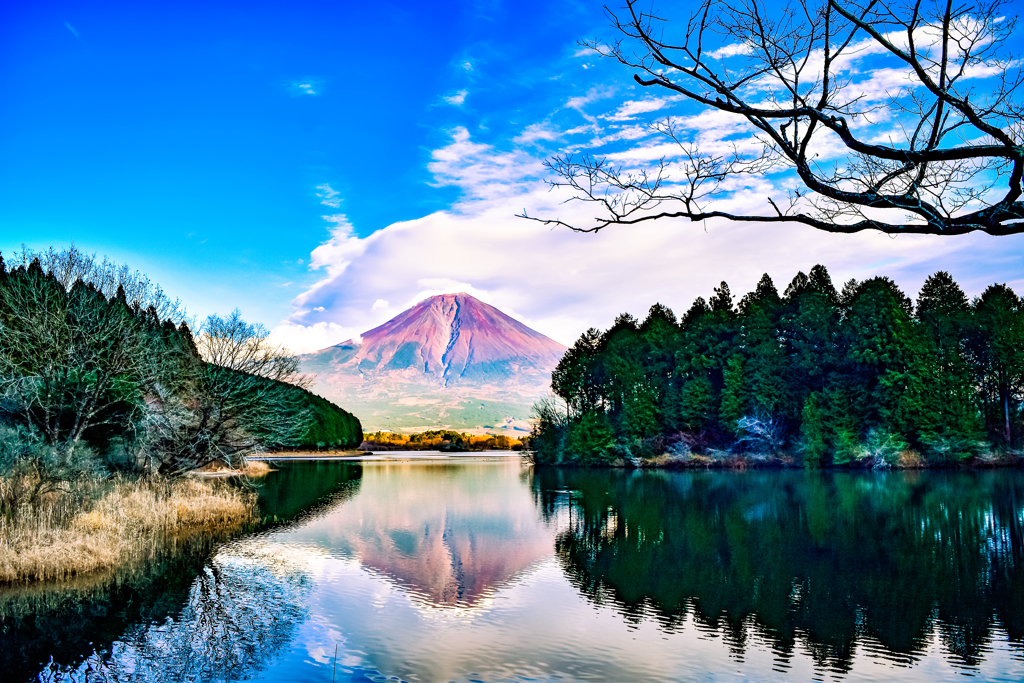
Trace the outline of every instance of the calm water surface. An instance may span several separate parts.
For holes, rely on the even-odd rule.
[[[183,552],[140,575],[56,594],[0,596],[0,679],[10,680],[522,681],[957,680],[1024,681],[1024,472],[895,473],[535,471],[515,458],[405,458],[358,462],[283,462],[260,492],[268,529],[220,547]]]

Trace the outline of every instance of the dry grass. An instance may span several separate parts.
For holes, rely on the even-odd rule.
[[[899,453],[896,467],[902,469],[920,469],[925,467],[925,462],[920,453],[910,449],[905,449]]]
[[[269,464],[265,461],[251,460],[247,460],[244,467],[241,469],[241,473],[245,476],[254,479],[262,478],[268,475],[272,470]]]
[[[648,458],[641,459],[639,463],[640,467],[660,468],[681,467],[692,464],[694,458],[702,457],[689,453],[683,454],[664,453]]]
[[[0,582],[59,580],[102,570],[122,567],[149,560],[184,537],[196,534],[244,528],[256,519],[255,498],[251,492],[219,482],[188,480],[174,481],[116,481],[104,483],[90,493],[96,499],[91,505],[81,491],[50,496],[37,510],[24,506],[7,515],[0,515]]]

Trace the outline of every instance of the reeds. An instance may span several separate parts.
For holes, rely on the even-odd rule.
[[[251,491],[219,481],[177,480],[130,480],[117,479],[107,482],[86,482],[66,491],[48,494],[38,506],[23,505],[0,514],[0,582],[58,580],[102,570],[120,568],[150,560],[182,539],[196,534],[227,532],[245,527],[256,520],[255,496]],[[0,479],[0,488],[12,485],[9,481]]]

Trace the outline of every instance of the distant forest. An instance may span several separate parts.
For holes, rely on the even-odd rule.
[[[643,322],[623,313],[606,332],[590,328],[565,355],[551,376],[554,397],[535,406],[537,421],[531,444],[537,462],[596,465],[656,459],[663,464],[738,460],[792,463],[813,467],[843,465],[886,467],[992,462],[1014,458],[1022,440],[1022,390],[1024,386],[1024,304],[1011,288],[994,283],[972,302],[946,271],[927,278],[915,303],[887,276],[848,282],[837,291],[826,269],[818,264],[808,274],[798,273],[781,295],[768,275],[736,304],[725,281],[708,302],[699,297],[681,319],[657,303]]]
[[[357,446],[363,438],[359,421],[351,414],[300,386],[280,380],[296,376],[297,360],[274,350],[262,350],[263,339],[235,314],[224,319],[211,315],[200,336],[193,336],[179,302],[170,300],[141,274],[86,255],[73,248],[62,252],[24,253],[10,269],[0,255],[0,475],[33,472],[41,491],[98,470],[176,475],[215,463],[236,467],[245,455],[267,449]],[[206,361],[201,351],[209,347],[217,362]]]
[[[379,451],[398,450],[435,450],[453,452],[497,450],[520,450],[524,447],[520,440],[510,436],[490,434],[477,435],[449,430],[427,430],[427,431],[406,435],[394,432],[380,431],[366,434],[363,447],[369,450]]]

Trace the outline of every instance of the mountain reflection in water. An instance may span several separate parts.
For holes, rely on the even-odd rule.
[[[259,495],[268,528],[199,556],[168,561],[166,573],[110,583],[98,593],[78,592],[14,611],[0,590],[0,648],[14,680],[193,681],[477,681],[906,680],[1024,680],[1024,472],[954,473],[690,472],[532,469],[513,458],[414,462],[287,462],[269,476]]]
[[[298,543],[315,543],[337,555],[357,558],[362,567],[392,580],[425,607],[473,607],[530,566],[552,554],[553,533],[543,531],[537,510],[528,495],[510,495],[508,477],[495,477],[496,466],[514,475],[511,484],[518,485],[519,461],[515,459],[494,463],[402,463],[377,462],[364,466],[359,495],[337,513],[314,521],[297,530],[292,539]]]

